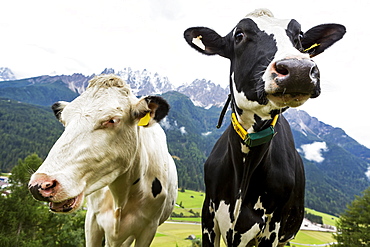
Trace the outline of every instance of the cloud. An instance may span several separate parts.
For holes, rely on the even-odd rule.
[[[314,143],[301,145],[301,148],[304,154],[304,157],[308,160],[320,163],[324,161],[324,157],[322,156],[322,152],[327,152],[328,150],[327,146],[325,142],[312,142]]]
[[[366,170],[365,174],[369,180],[370,178],[370,166],[369,166],[367,172]]]
[[[165,129],[165,130],[169,130],[171,127],[171,125],[169,121],[167,115],[160,123],[161,127]]]
[[[188,133],[186,132],[188,131],[186,131],[184,126],[181,126],[183,127],[179,127],[181,128],[179,129],[181,134],[183,135]]]

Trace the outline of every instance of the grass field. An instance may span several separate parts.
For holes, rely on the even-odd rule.
[[[199,224],[179,222],[166,222],[159,227],[155,238],[151,245],[153,247],[191,247],[191,241],[186,239],[189,235],[193,235],[198,238],[202,237],[201,236],[201,227]],[[292,241],[291,246],[302,246],[296,243],[308,245],[307,244],[317,245],[330,243],[335,241],[333,238],[332,233],[325,232],[309,231],[299,231],[295,239]],[[222,242],[221,246],[225,246]]]
[[[152,242],[151,246],[156,247],[190,247],[192,243],[191,241],[186,239],[190,235],[194,235],[199,238],[201,237],[201,228],[200,224],[188,224],[173,222],[166,222],[159,227],[156,235],[153,242]]]
[[[335,226],[336,223],[335,223],[338,218],[338,217],[330,215],[323,213],[317,211],[312,209],[306,208],[305,210],[309,213],[320,216],[322,217],[323,221],[324,224],[329,225]]]
[[[290,242],[292,242],[291,245],[293,246],[295,245],[300,246],[294,243],[309,244],[314,245],[314,244],[318,245],[321,244],[325,244],[335,242],[335,239],[333,238],[333,234],[328,232],[310,231],[299,231],[295,239]]]
[[[172,221],[183,221],[181,222],[166,222],[159,227],[155,238],[151,246],[156,247],[191,247],[192,241],[185,239],[192,235],[198,238],[201,237],[200,217],[196,218],[171,218]],[[174,210],[177,214],[181,213],[185,216],[193,216],[194,214],[189,212],[190,210],[195,213],[198,212],[200,215],[205,193],[187,190],[184,192],[179,191],[178,195],[177,204],[183,207],[176,206]],[[299,231],[291,246],[303,246],[295,243],[306,244],[323,244],[335,242],[332,233],[313,231]],[[306,209],[309,213],[321,216],[323,217],[324,224],[335,225],[335,221],[337,217],[318,212],[311,209]],[[196,223],[191,222],[198,222]]]

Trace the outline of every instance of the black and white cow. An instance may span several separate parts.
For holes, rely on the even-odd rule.
[[[281,246],[294,237],[300,227],[304,212],[304,199],[305,179],[303,163],[295,148],[289,124],[281,114],[287,108],[300,106],[310,98],[318,97],[320,93],[320,79],[318,67],[310,58],[319,54],[343,37],[346,28],[338,24],[326,24],[317,26],[303,33],[298,22],[294,19],[282,20],[274,18],[270,10],[260,9],[251,13],[241,20],[231,32],[224,37],[209,28],[201,27],[190,28],[185,31],[184,36],[189,45],[205,55],[217,54],[231,60],[230,83],[232,114],[232,123],[218,140],[205,164],[205,173],[206,195],[202,212],[203,246],[220,246],[220,235],[228,246]]]

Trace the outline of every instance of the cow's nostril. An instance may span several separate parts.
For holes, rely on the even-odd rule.
[[[57,193],[58,187],[57,189],[58,184],[57,180],[53,179],[50,178],[43,174],[34,176],[34,182],[29,183],[29,189],[34,198],[41,201],[50,201],[50,197],[51,198]]]
[[[56,180],[51,181],[43,182],[40,187],[41,187],[42,190],[46,190],[49,189],[54,188],[57,184]]]
[[[312,67],[310,73],[310,75],[311,79],[315,80],[319,79],[320,75],[320,73],[318,68],[316,65]]]
[[[278,74],[285,76],[289,74],[289,70],[288,70],[286,65],[285,64],[280,62],[276,62],[275,69]]]

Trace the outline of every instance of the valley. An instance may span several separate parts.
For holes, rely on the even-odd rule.
[[[146,70],[140,71],[127,68],[116,72],[111,69],[105,69],[103,73],[116,73],[126,80],[134,90],[137,96],[153,94],[161,95],[171,104],[170,114],[160,123],[167,134],[167,140],[170,152],[174,157],[178,172],[179,182],[179,187],[199,191],[204,191],[203,177],[203,165],[217,139],[230,123],[230,113],[226,112],[221,129],[216,129],[217,122],[229,90],[204,79],[196,79],[192,83],[176,87],[169,82],[168,78]],[[290,123],[295,141],[296,147],[304,162],[306,173],[306,207],[334,215],[339,215],[354,198],[370,185],[369,174],[370,150],[349,136],[341,129],[330,126],[301,110],[290,109],[283,114]],[[58,100],[71,101],[84,91],[88,81],[95,75],[85,75],[79,74],[51,76],[47,75],[19,80],[15,78],[9,70],[3,69],[4,73],[0,77],[0,135],[1,141],[0,164],[1,172],[9,172],[18,161],[33,153],[37,153],[41,158],[45,158],[51,147],[63,130],[63,126],[56,120],[49,106]]]

